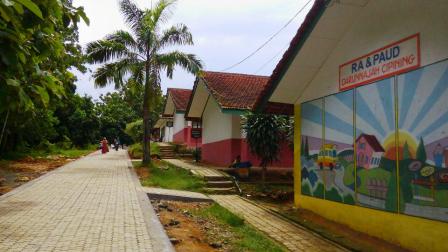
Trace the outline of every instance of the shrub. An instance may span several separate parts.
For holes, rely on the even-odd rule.
[[[143,120],[138,120],[127,124],[125,130],[124,130],[126,134],[130,136],[135,143],[140,142],[143,138]]]

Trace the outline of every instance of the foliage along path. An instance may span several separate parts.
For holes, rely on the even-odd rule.
[[[59,168],[0,197],[0,251],[84,251],[88,250],[97,251],[172,251],[172,247],[139,182],[131,167],[130,161],[125,150],[112,151],[104,155],[97,152]]]

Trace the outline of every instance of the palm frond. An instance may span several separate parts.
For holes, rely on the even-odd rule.
[[[169,53],[161,54],[157,55],[156,58],[157,64],[160,65],[161,69],[166,70],[167,74],[167,77],[172,78],[175,66],[178,66],[189,72],[194,74],[198,74],[202,67],[202,62],[193,54],[189,54],[178,51],[174,51]]]
[[[141,51],[138,44],[132,35],[132,34],[126,31],[122,30],[119,30],[115,32],[106,36],[106,40],[113,42],[115,42],[121,44],[135,52]]]
[[[105,64],[97,69],[93,74],[94,81],[95,87],[104,87],[109,84],[114,83],[115,89],[119,89],[123,84],[125,80],[126,75],[132,72],[136,65],[140,63],[139,60],[126,58],[126,59],[121,60],[113,63],[109,63]]]
[[[139,56],[131,51],[123,44],[117,41],[112,41],[105,39],[107,40],[100,40],[88,43],[86,49],[87,59],[89,63],[102,63],[116,59],[119,59],[123,57],[127,57],[131,58]]]
[[[121,14],[122,13],[124,15],[126,23],[128,24],[133,31],[133,32],[137,34],[140,29],[141,25],[141,21],[143,17],[144,13],[141,9],[139,9],[137,5],[129,0],[122,0],[119,2]]]
[[[193,45],[193,38],[187,26],[183,24],[179,24],[174,26],[173,26],[163,32],[159,42],[159,47],[161,48],[172,45]]]
[[[154,7],[146,12],[145,12],[143,20],[144,25],[151,30],[155,32],[157,32],[161,24],[166,22],[170,18],[172,14],[170,6],[171,7],[177,1],[175,0],[161,0],[156,3]]]

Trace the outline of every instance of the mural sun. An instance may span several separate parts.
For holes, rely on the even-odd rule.
[[[391,160],[396,160],[396,150],[398,147],[398,153],[401,160],[403,157],[403,153],[406,148],[411,158],[415,158],[418,143],[412,134],[404,130],[398,130],[398,144],[396,144],[396,136],[395,132],[388,135],[385,139],[382,145],[384,146],[385,152],[384,156]]]

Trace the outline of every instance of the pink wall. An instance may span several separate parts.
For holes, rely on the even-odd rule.
[[[215,165],[222,166],[229,166],[236,157],[238,155],[240,155],[242,161],[250,161],[253,166],[259,166],[260,162],[255,156],[250,153],[249,147],[244,139],[227,139],[221,141],[205,144],[202,147],[202,161]],[[279,161],[272,164],[271,167],[285,167],[289,168],[293,167],[293,150],[289,148],[288,143],[281,143],[281,152],[279,156]]]
[[[279,161],[273,163],[267,166],[275,167],[279,167],[292,168],[293,166],[294,158],[293,153],[293,149],[289,147],[287,142],[283,142],[280,144],[280,148]],[[242,161],[249,161],[251,162],[253,166],[259,166],[260,164],[260,160],[254,155],[250,152],[250,149],[246,140],[242,138],[241,143],[241,155]]]
[[[230,165],[237,155],[240,155],[241,151],[241,139],[228,139],[224,140],[211,143],[203,144],[202,147],[202,161],[208,163],[215,165],[226,167]]]
[[[193,127],[189,126],[176,133],[173,137],[173,141],[174,143],[183,144],[190,148],[195,148],[196,146],[196,139],[195,139],[191,137],[191,132],[192,128]],[[197,139],[197,146],[200,147],[202,146],[202,138],[198,138],[200,139]]]

